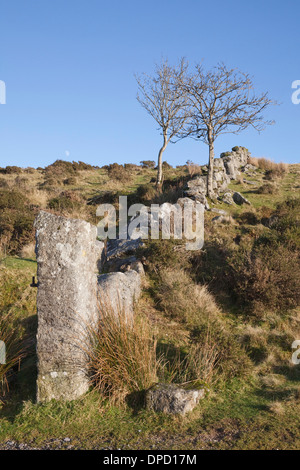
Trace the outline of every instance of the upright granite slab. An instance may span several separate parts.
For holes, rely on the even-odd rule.
[[[37,401],[42,402],[53,399],[62,400],[70,400],[75,399],[87,391],[89,387],[89,381],[87,370],[88,358],[86,354],[87,340],[87,327],[95,318],[97,311],[97,264],[101,258],[103,246],[100,242],[96,242],[97,232],[96,227],[82,220],[69,219],[41,211],[35,220],[36,236],[36,247],[38,270],[38,285],[37,300],[38,322],[37,343],[38,365],[37,394]]]

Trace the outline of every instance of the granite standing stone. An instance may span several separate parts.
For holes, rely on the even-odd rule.
[[[38,365],[37,392],[37,402],[44,402],[52,399],[63,400],[73,400],[86,392],[89,387],[87,347],[87,328],[96,317],[97,311],[96,295],[97,291],[97,264],[102,255],[103,244],[96,242],[97,233],[96,227],[82,220],[69,219],[41,211],[35,220],[36,236],[36,247],[38,270],[38,285],[37,300],[38,322],[37,343]]]

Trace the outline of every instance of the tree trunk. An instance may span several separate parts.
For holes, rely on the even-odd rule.
[[[207,185],[207,195],[208,197],[212,197],[213,193],[213,177],[214,157],[214,143],[211,138],[211,140],[209,140],[209,162],[208,166]]]
[[[156,185],[159,186],[162,184],[163,171],[162,166],[163,161],[162,160],[163,153],[167,146],[167,138],[168,137],[164,136],[164,142],[162,147],[160,148],[158,156],[158,165],[157,178]]]

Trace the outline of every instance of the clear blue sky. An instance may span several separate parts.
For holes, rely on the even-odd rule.
[[[216,153],[228,150],[236,144],[248,147],[254,156],[264,156],[278,161],[300,162],[300,107],[291,103],[291,82],[300,79],[299,53],[300,39],[300,0],[252,0],[248,2],[239,0],[216,1],[184,0],[152,0],[146,3],[139,0],[84,0],[0,0],[0,80],[5,81],[7,88],[7,103],[0,106],[0,165],[44,166],[59,158],[84,161],[99,166],[113,162],[124,163],[156,158],[161,140],[156,124],[140,106],[136,99],[137,88],[133,73],[152,72],[155,62],[166,56],[172,62],[183,56],[192,64],[201,61],[209,68],[221,60],[230,67],[236,67],[253,75],[256,91],[269,91],[270,97],[281,102],[281,106],[271,108],[266,117],[276,119],[276,124],[260,134],[248,130],[241,134],[221,136],[216,143]],[[173,165],[182,164],[188,159],[206,164],[208,151],[205,144],[191,140],[185,140],[167,148],[164,158]]]

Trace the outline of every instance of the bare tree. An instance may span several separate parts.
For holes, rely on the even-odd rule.
[[[256,96],[253,90],[253,84],[250,76],[235,69],[227,69],[224,64],[220,64],[206,73],[201,65],[196,65],[196,73],[183,80],[182,85],[184,92],[189,98],[192,115],[184,132],[184,136],[190,136],[203,141],[209,146],[209,159],[207,183],[207,195],[211,196],[213,192],[214,143],[219,134],[230,133],[239,133],[248,127],[252,127],[258,131],[262,131],[268,123],[272,125],[273,121],[265,121],[261,112],[271,104],[276,104],[270,100],[267,93]]]
[[[187,101],[187,97],[184,88],[179,85],[184,82],[184,78],[188,65],[183,57],[177,67],[170,66],[167,60],[165,60],[155,67],[155,72],[153,77],[143,73],[142,77],[135,76],[138,84],[138,90],[137,99],[142,106],[156,121],[163,137],[163,144],[160,149],[158,155],[158,161],[157,184],[161,185],[163,173],[162,161],[163,153],[171,139],[177,135],[180,139],[180,135],[188,118]]]

